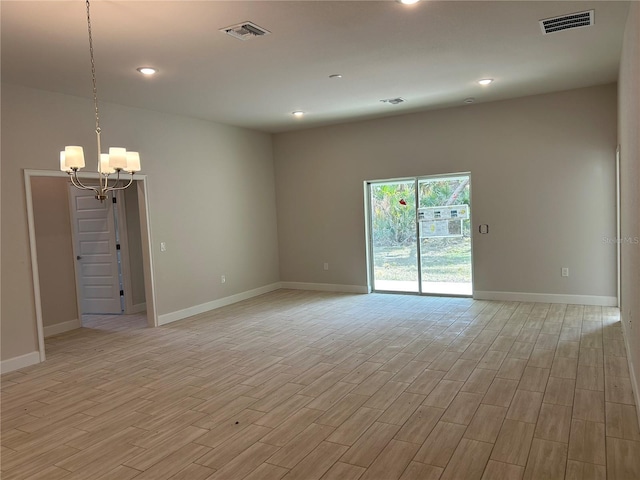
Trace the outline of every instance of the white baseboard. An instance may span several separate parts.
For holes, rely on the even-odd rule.
[[[281,288],[286,289],[306,290],[317,291],[351,293],[365,294],[370,293],[368,286],[333,284],[315,283],[296,282],[281,282]]]
[[[617,297],[613,296],[570,295],[556,294],[544,294],[536,293],[514,292],[480,291],[474,291],[473,295],[473,299],[484,300],[515,301],[520,302],[553,303],[558,303],[584,305],[602,306],[617,307]]]
[[[45,338],[58,334],[66,332],[74,329],[81,328],[81,322],[79,319],[75,319],[48,326],[45,326],[43,330]]]
[[[134,314],[139,313],[146,311],[146,302],[141,303],[132,305],[132,307],[130,313],[130,314]]]
[[[6,373],[26,367],[39,363],[40,363],[40,356],[39,352],[35,351],[30,353],[4,360],[0,362],[0,373]]]
[[[625,334],[625,343],[627,354],[628,365],[634,398],[636,405],[640,405],[640,393],[638,389],[639,385],[638,386],[637,376],[635,371],[634,366],[630,359],[631,359],[631,356]],[[640,411],[637,411],[638,421],[638,426],[640,429]]]
[[[278,282],[248,291],[233,295],[209,302],[191,307],[181,310],[158,316],[158,325],[164,325],[210,311],[257,296],[277,290],[281,288],[281,284]]]
[[[631,360],[632,358],[632,353],[629,346],[628,340],[629,336],[626,326],[626,323],[621,310],[620,316],[622,327],[625,346],[627,357],[628,366],[633,393],[636,406],[640,405],[640,393],[638,389],[638,381],[635,369],[633,364]],[[637,409],[638,423],[640,429],[640,410]]]

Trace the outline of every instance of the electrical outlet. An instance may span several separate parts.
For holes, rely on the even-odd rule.
[[[563,267],[561,271],[562,278],[563,277],[569,277],[569,269],[567,267]]]
[[[325,261],[323,267],[325,271],[329,270],[329,264],[326,262]]]
[[[226,282],[226,277],[225,275],[221,275],[221,284],[227,283]]]
[[[166,250],[166,244],[165,242],[161,242],[160,244],[160,248],[161,252],[165,252]]]

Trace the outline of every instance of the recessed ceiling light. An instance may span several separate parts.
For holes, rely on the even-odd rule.
[[[475,98],[470,97],[465,99],[464,98],[464,103],[469,104],[471,104],[475,102]]]
[[[406,5],[411,5],[419,2],[421,0],[396,0],[400,3]]]
[[[294,111],[293,113],[292,111],[292,115],[294,115],[296,117],[300,117],[304,116],[305,112],[301,111]]]
[[[491,84],[494,80],[489,78],[485,79],[482,79],[477,82],[481,85],[487,85]]]
[[[138,70],[137,71],[144,75],[152,75],[158,72],[158,70],[154,68],[150,67],[140,67],[136,69]]]
[[[330,77],[328,78],[333,79],[338,79],[342,78],[342,75],[340,74],[333,74],[328,76]]]

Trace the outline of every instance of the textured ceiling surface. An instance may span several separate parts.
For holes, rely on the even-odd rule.
[[[104,101],[215,121],[270,132],[276,132],[461,105],[470,96],[478,103],[614,82],[617,78],[622,37],[628,9],[628,2],[512,1],[425,1],[409,7],[392,1],[126,1],[95,0],[91,7],[99,96]],[[89,98],[91,87],[85,1],[1,1],[2,81]],[[542,36],[538,20],[591,9],[595,10],[594,26]],[[248,20],[270,31],[270,35],[241,42],[219,30]],[[150,65],[160,70],[154,77],[143,77],[135,68]],[[401,96],[407,101],[395,106],[379,100]],[[488,77],[496,80],[489,86],[479,86],[477,80]],[[290,115],[297,109],[307,113],[301,120]],[[331,74],[341,74],[343,78],[329,79]]]

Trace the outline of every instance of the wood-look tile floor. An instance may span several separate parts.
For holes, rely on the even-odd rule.
[[[84,328],[47,339],[47,362],[2,376],[2,479],[114,479],[335,480],[614,479],[640,479],[640,435],[617,309],[571,305],[496,302],[394,295],[350,295],[281,290],[155,330],[146,328],[140,318],[93,319]]]

